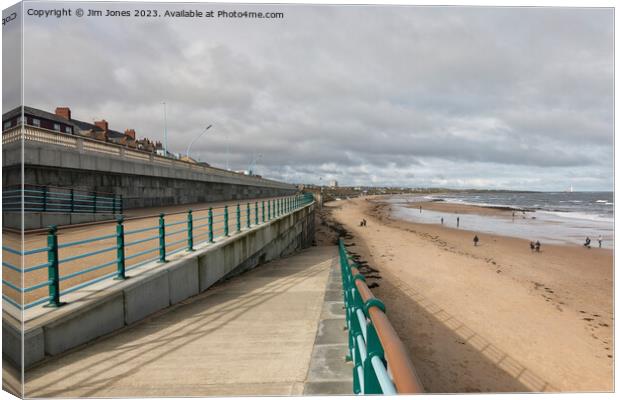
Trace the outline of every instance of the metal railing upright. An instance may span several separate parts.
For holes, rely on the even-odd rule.
[[[343,240],[339,239],[339,251],[348,338],[348,352],[347,359],[353,362],[353,390],[355,394],[384,394],[388,395],[399,394],[423,393],[423,389],[406,349],[391,324],[385,313],[385,305],[373,295],[365,282],[365,277],[360,273],[355,264],[349,265],[349,256],[345,248]]]

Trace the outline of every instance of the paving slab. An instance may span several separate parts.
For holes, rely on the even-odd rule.
[[[345,360],[348,353],[348,332],[343,328],[346,326],[344,304],[342,297],[341,281],[339,263],[332,266],[326,287],[321,316],[316,336],[309,370],[303,392],[304,395],[353,395],[352,371],[353,365]]]
[[[95,341],[91,344],[53,358],[26,373],[26,397],[103,397],[297,395],[303,394],[324,301],[330,269],[338,263],[336,246],[309,248],[296,255],[271,262],[222,283],[203,293],[180,302],[116,333]]]

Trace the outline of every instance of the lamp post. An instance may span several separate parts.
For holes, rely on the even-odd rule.
[[[187,158],[189,159],[190,155],[190,151],[191,147],[195,141],[201,137],[206,131],[212,127],[212,125],[208,125],[202,132],[189,143],[186,153]]]
[[[162,102],[164,109],[164,155],[166,158],[168,153],[167,150],[167,125],[166,106],[166,102],[164,101]]]

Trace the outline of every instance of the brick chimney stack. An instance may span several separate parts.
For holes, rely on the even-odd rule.
[[[55,111],[55,113],[56,115],[66,119],[69,120],[71,120],[71,111],[69,107],[57,107]]]
[[[109,131],[108,130],[108,122],[104,119],[100,121],[95,121],[94,124],[105,132]]]
[[[125,131],[125,135],[129,137],[134,140],[136,139],[136,133],[134,129],[126,129]]]

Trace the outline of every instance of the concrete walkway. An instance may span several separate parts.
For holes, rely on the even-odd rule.
[[[271,262],[214,287],[206,292],[167,309],[121,331],[44,363],[26,373],[26,397],[99,397],[297,395],[303,394],[308,377],[319,324],[325,305],[327,288],[333,290],[329,280],[331,271],[338,270],[337,247],[315,247],[293,256]],[[341,360],[342,371],[350,370],[350,366],[344,363],[344,354],[336,354],[333,358]]]

